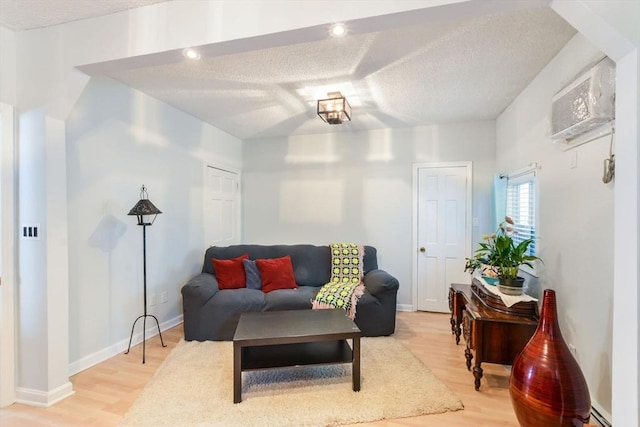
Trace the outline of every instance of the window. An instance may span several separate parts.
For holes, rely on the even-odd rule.
[[[529,246],[528,255],[535,255],[535,216],[534,211],[535,207],[534,196],[535,185],[533,181],[529,181],[512,185],[508,183],[507,190],[507,201],[506,214],[511,217],[515,224],[515,234],[512,236],[515,243],[518,244],[527,239],[532,239],[533,243]]]
[[[536,213],[536,185],[535,166],[508,176],[506,194],[506,215],[512,218],[515,225],[515,232],[512,237],[516,245],[525,240],[530,239],[534,242],[530,245],[526,254],[537,256],[537,243],[536,226],[537,222]],[[523,269],[530,273],[536,274],[525,266]]]

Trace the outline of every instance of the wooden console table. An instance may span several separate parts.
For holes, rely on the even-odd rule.
[[[483,286],[475,278],[472,284],[451,284],[449,294],[449,305],[451,312],[451,328],[458,344],[462,334],[466,344],[465,354],[467,369],[471,370],[472,361],[475,356],[475,363],[473,367],[475,389],[479,390],[483,370],[481,366],[482,362],[510,365],[529,340],[535,331],[538,323],[538,307],[536,302],[520,302],[510,307],[506,307],[498,297],[484,290]]]

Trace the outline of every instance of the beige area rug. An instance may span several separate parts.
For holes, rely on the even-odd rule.
[[[391,337],[361,339],[361,392],[352,392],[351,365],[335,365],[243,372],[242,403],[233,404],[232,363],[232,342],[180,342],[167,358],[122,420],[120,426],[175,426],[268,427],[334,426],[386,419],[401,418],[459,410],[463,408],[461,400],[440,381],[430,370],[399,342]]]

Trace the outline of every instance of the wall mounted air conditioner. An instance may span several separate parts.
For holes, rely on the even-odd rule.
[[[551,120],[551,138],[557,141],[570,140],[607,124],[614,120],[615,114],[614,106],[615,96],[615,64],[610,58],[604,58],[589,70],[582,74],[553,97]]]

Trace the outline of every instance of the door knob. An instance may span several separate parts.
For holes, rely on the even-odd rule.
[[[425,253],[426,251],[427,250],[423,247],[420,247],[419,250],[421,253]]]

